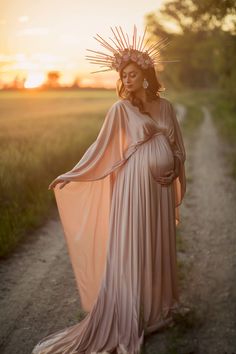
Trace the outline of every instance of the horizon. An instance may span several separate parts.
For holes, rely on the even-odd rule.
[[[114,71],[94,74],[91,72],[99,69],[85,59],[86,49],[101,50],[98,43],[93,38],[97,33],[107,40],[111,35],[110,26],[121,26],[130,36],[133,31],[133,24],[137,26],[138,34],[142,35],[145,27],[144,16],[149,13],[157,11],[162,4],[163,0],[156,1],[152,0],[144,3],[138,3],[133,0],[128,3],[124,0],[120,0],[119,5],[114,12],[114,4],[107,0],[103,0],[98,3],[94,3],[90,0],[83,2],[72,0],[68,3],[64,0],[60,1],[60,13],[57,9],[58,3],[54,0],[49,3],[45,0],[34,4],[29,0],[21,0],[20,2],[3,0],[1,5],[0,26],[1,33],[0,48],[0,89],[12,87],[23,84],[25,89],[34,88],[45,85],[48,79],[48,73],[58,73],[57,84],[62,87],[69,87],[75,85],[77,80],[80,87],[94,87],[115,88],[115,83],[118,77],[118,73]],[[106,18],[106,26],[101,24]]]

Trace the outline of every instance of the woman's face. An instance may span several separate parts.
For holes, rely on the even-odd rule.
[[[136,65],[134,63],[130,63],[125,67],[121,73],[121,79],[127,91],[131,92],[139,90],[143,88],[143,85],[142,87],[144,76],[142,70]]]

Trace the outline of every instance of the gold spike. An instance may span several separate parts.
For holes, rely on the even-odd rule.
[[[110,27],[113,33],[118,44],[118,47],[120,45],[119,39],[118,39],[116,34],[114,30],[113,31],[112,27]],[[123,42],[121,42],[121,47],[119,47],[121,49],[119,50],[125,49],[125,45],[124,47]]]
[[[85,58],[88,60],[96,62],[94,61],[98,62],[111,63],[113,62],[113,60],[107,59],[100,59],[89,57],[91,58],[87,57]]]
[[[104,72],[113,70],[111,67],[110,69],[100,70],[92,72],[90,73],[93,73]]]
[[[114,49],[112,49],[101,41],[101,40],[95,37],[94,37],[102,46],[113,53],[114,53]]]
[[[166,63],[171,62],[178,62],[181,60],[177,59],[175,60],[160,60],[158,61],[159,63],[166,62]]]
[[[147,27],[146,25],[145,29],[142,39],[142,41],[141,41],[139,50],[141,51],[142,50],[142,46],[145,35],[146,33]],[[141,38],[141,37],[140,36],[140,38]]]
[[[150,57],[153,59],[160,58],[161,57],[160,53],[156,53],[156,54]]]
[[[107,58],[106,59],[108,58],[112,60],[113,60],[113,57],[109,55],[103,56],[105,55],[98,54],[96,55],[86,55],[86,57],[89,57],[101,59]]]
[[[126,45],[127,48],[128,46],[128,42],[127,44],[126,39],[122,29],[121,26],[119,26],[122,36]]]
[[[118,47],[118,46],[115,42],[110,36],[109,39],[113,42],[116,47],[116,50],[117,48],[120,52],[120,47]]]
[[[89,61],[95,63],[100,64],[101,63],[105,64],[110,63],[114,63],[112,61],[98,60],[88,59]]]
[[[154,48],[158,50],[159,49],[160,49],[162,43],[164,43],[169,39],[166,37],[164,38],[162,38],[156,42],[151,45],[148,49],[148,53],[150,53]]]
[[[139,36],[138,45],[137,46],[137,50],[141,51],[138,49],[140,44],[141,36]]]
[[[147,49],[148,52],[153,48],[156,46],[160,45],[160,43],[161,43],[163,39],[158,40],[157,42],[155,42],[149,46],[148,51]]]
[[[150,38],[149,40],[148,38],[143,48],[142,49],[143,52],[144,50],[145,49],[148,42],[150,42]]]
[[[135,30],[135,26],[133,30],[132,41],[132,48],[134,48],[134,38]]]
[[[128,49],[130,49],[131,45],[130,44],[130,40],[128,34],[126,33],[128,44]]]
[[[136,49],[137,33],[137,29],[135,25],[134,26],[134,32],[133,36],[134,40],[133,43],[133,49]]]
[[[153,48],[150,52],[147,53],[150,55],[151,55],[151,53],[155,52],[155,50],[158,50],[159,51],[166,47],[169,43],[169,42],[165,44],[159,46],[158,49],[157,48]]]
[[[97,34],[97,36],[102,40],[97,39],[99,38],[93,37],[98,41],[105,47],[109,50],[113,52],[113,53],[116,52],[116,49],[111,46],[108,42],[104,40],[101,36]]]
[[[118,27],[115,26],[115,28],[120,39],[120,41],[123,47],[124,50],[125,48],[125,47],[120,34]]]
[[[104,56],[110,56],[110,55],[102,52],[89,49],[85,49],[91,52],[97,53]],[[111,57],[112,57],[112,56],[111,55]]]

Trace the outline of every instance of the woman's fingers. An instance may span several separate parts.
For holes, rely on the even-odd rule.
[[[52,189],[59,183],[61,183],[61,186],[58,188],[62,189],[68,182],[69,184],[69,181],[64,181],[56,179],[49,185],[48,189]]]
[[[167,179],[169,180],[158,180],[156,181],[162,185],[168,185],[173,181],[171,180]]]
[[[62,189],[65,185],[69,183],[69,181],[64,181],[60,186],[59,188]]]
[[[51,182],[51,183],[48,188],[49,190],[54,188],[55,186],[55,181]]]
[[[164,185],[166,185],[171,184],[174,178],[174,171],[170,170],[172,171],[169,171],[165,173],[165,177],[161,176],[156,178],[156,181],[161,184]]]
[[[165,171],[164,176],[168,176],[174,173],[174,170],[170,170],[166,172]]]

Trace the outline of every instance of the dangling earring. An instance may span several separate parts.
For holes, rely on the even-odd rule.
[[[146,78],[144,78],[143,83],[144,84],[142,84],[144,89],[147,89],[149,85],[148,80],[147,82]]]

